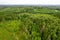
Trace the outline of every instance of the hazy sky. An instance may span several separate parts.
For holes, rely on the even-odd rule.
[[[24,5],[27,4],[27,5],[31,4],[29,5],[40,5],[38,4],[47,5],[60,5],[60,0],[0,0],[0,4],[9,4],[7,5],[12,4]]]

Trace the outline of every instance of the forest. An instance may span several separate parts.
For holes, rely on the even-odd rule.
[[[60,9],[55,9],[46,7],[34,6],[21,6],[19,7],[4,7],[0,8],[0,40],[60,40]]]

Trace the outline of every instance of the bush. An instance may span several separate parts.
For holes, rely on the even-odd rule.
[[[60,25],[59,24],[60,24],[60,19],[56,17],[49,15],[49,14],[29,14],[29,13],[23,13],[23,14],[19,14],[18,16],[15,16],[18,17],[19,16],[20,18],[15,20],[11,20],[6,22],[2,22],[2,23],[0,23],[1,28],[4,28],[6,31],[8,31],[10,34],[4,34],[5,36],[10,35],[10,39],[9,40],[11,39],[11,40],[60,40]],[[2,38],[7,40],[8,37],[4,38]],[[2,34],[3,32],[0,31]],[[3,30],[2,31],[3,31]],[[5,32],[4,32],[5,33]],[[7,33],[7,32],[6,33]],[[0,37],[1,38],[1,37]],[[13,38],[12,38],[13,37]],[[2,40],[2,39],[1,40]]]

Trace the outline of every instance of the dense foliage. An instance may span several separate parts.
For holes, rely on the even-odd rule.
[[[30,7],[21,7],[17,8],[17,7],[15,8],[11,7],[13,8],[2,8],[0,11],[0,40],[60,40],[60,11],[58,10],[46,8],[40,7],[32,7],[28,6]]]

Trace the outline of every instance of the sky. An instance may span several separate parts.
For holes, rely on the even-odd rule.
[[[60,5],[60,0],[0,0],[0,5]]]

